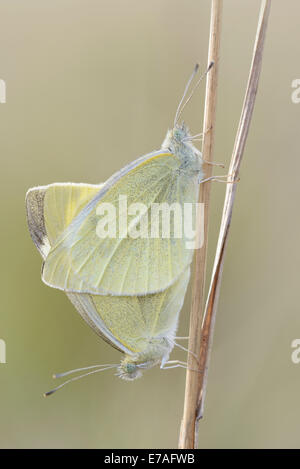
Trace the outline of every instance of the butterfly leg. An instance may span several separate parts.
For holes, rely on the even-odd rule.
[[[163,365],[162,364],[161,369],[165,369],[165,370],[169,369],[178,368],[182,368],[187,369],[191,371],[195,371],[199,373],[203,373],[200,370],[192,369],[188,367],[186,362],[184,362],[177,360],[170,360]],[[169,366],[166,366],[167,365]]]
[[[184,139],[184,141],[202,141],[205,135],[211,131],[212,127],[211,125],[211,127],[207,129],[203,132],[190,136],[189,136]]]
[[[206,160],[203,159],[204,160],[202,160],[204,164],[205,162],[205,164],[218,167],[225,168],[225,165],[222,163],[217,163]]]
[[[174,346],[179,348],[184,351],[191,354],[195,357],[195,358],[198,363],[198,358],[196,354],[191,351],[183,346],[179,344],[174,341],[173,342]]]
[[[240,181],[240,178],[237,179],[232,181],[233,180],[228,180],[229,177],[230,179],[230,175],[223,175],[219,176],[213,176],[205,179],[199,180],[198,181],[199,185],[200,184],[210,181],[220,182],[232,184],[236,183]],[[222,178],[227,178],[227,180],[223,180]]]
[[[161,364],[161,369],[167,369],[172,368],[181,367],[186,369],[187,367],[187,363],[179,360],[170,360],[163,364]]]

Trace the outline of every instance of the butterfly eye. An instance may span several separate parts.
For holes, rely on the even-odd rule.
[[[174,137],[176,140],[180,140],[181,134],[181,132],[177,129],[175,129],[174,132]]]
[[[126,371],[129,373],[133,373],[136,369],[136,365],[132,363],[128,363],[126,366]]]

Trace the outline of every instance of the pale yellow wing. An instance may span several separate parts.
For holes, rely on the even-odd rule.
[[[81,211],[93,198],[103,186],[103,184],[96,185],[88,184],[62,183],[56,183],[48,186],[44,199],[44,216],[47,235],[51,246],[55,244],[58,238],[70,224],[73,220]]]
[[[179,314],[182,307],[189,279],[190,271],[188,267],[171,286],[162,292],[143,296],[109,296],[80,294],[81,298],[84,298],[85,310],[93,314],[98,314],[100,319],[111,334],[112,338],[111,340],[118,344],[118,348],[125,347],[127,352],[140,353],[146,350],[153,339],[166,337],[171,343],[175,336],[178,322]]]
[[[27,218],[29,230],[34,243],[44,259],[46,258],[53,243],[64,230],[75,216],[80,212],[83,207],[101,188],[102,184],[98,185],[67,183],[57,183],[51,185],[35,187],[29,190],[26,195],[26,204]],[[131,353],[121,344],[117,344],[111,333],[106,327],[97,312],[90,307],[90,302],[89,295],[67,293],[68,297],[84,320],[97,334],[111,345],[121,351],[127,353]]]
[[[198,190],[197,173],[187,176],[179,159],[172,154],[160,151],[147,156],[129,165],[111,178],[73,220],[57,240],[46,259],[43,271],[43,281],[50,286],[72,293],[82,293],[122,295],[142,295],[162,291],[176,281],[191,262],[193,251],[187,247],[185,234],[183,229],[181,237],[174,236],[174,224],[172,214],[170,224],[170,238],[151,237],[151,220],[150,207],[154,204],[168,203],[167,207],[177,204],[183,209],[184,203],[196,203]],[[126,211],[124,207],[119,208],[119,195],[127,197],[127,207],[134,203],[142,203],[148,210],[136,219],[136,224],[147,228],[148,237],[139,237],[134,239],[129,235],[128,222],[125,233],[119,233],[114,237],[100,237],[97,229],[100,218],[97,214],[100,205],[107,204],[115,208],[117,226]],[[162,216],[160,219],[159,234],[162,229]],[[109,219],[114,220],[114,211]],[[128,219],[130,223],[136,216]]]
[[[36,246],[44,259],[46,258],[53,244],[74,218],[82,209],[100,190],[103,184],[93,185],[90,184],[62,183],[49,184],[51,185],[40,186],[29,189],[26,195],[26,201],[27,220],[30,234]]]
[[[64,230],[75,216],[80,212],[83,207],[101,188],[102,184],[98,185],[67,183],[57,183],[51,185],[35,187],[29,190],[26,195],[26,204],[27,218],[29,230],[34,243],[44,259],[46,258],[53,243]],[[101,337],[117,349],[126,353],[131,353],[122,346],[117,346],[112,336],[111,332],[107,329],[97,313],[90,308],[90,302],[87,295],[67,293],[68,297],[82,317],[93,330]]]
[[[162,292],[143,296],[103,296],[80,293],[67,293],[67,295],[87,324],[100,336],[114,347],[128,355],[143,352],[149,345],[149,339],[159,337],[167,337],[171,340],[176,330],[179,313],[181,309],[189,278],[189,267],[171,287]],[[34,242],[44,258],[46,257],[52,244],[91,198],[99,191],[101,185],[94,185],[66,183],[38,187],[29,190],[26,197],[26,202],[29,230]]]

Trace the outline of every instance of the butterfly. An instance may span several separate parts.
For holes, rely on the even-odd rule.
[[[192,143],[198,135],[192,136],[184,123],[178,124],[181,113],[204,75],[199,80],[187,100],[183,103],[192,80],[198,69],[196,65],[177,109],[173,129],[169,130],[160,149],[137,159],[119,171],[102,184],[55,183],[30,189],[26,196],[27,217],[30,234],[43,259],[42,279],[47,285],[64,291],[85,321],[105,340],[123,353],[124,357],[119,365],[97,365],[73,371],[92,369],[88,374],[115,367],[119,376],[129,380],[139,377],[143,370],[159,364],[162,368],[185,366],[181,361],[169,361],[169,355],[176,344],[175,339],[178,321],[189,279],[193,250],[187,247],[188,239],[184,231],[181,236],[131,237],[132,223],[126,225],[121,236],[100,237],[97,229],[99,207],[108,206],[116,207],[121,195],[126,198],[128,204],[142,204],[145,209],[134,218],[134,226],[144,223],[147,228],[151,221],[146,217],[153,204],[177,205],[183,209],[185,204],[197,204],[199,183],[205,181],[202,170],[203,160],[200,152]],[[170,221],[172,234],[177,226],[174,216]],[[119,207],[114,213],[119,220],[124,214]],[[58,376],[66,376],[72,372],[67,372]]]

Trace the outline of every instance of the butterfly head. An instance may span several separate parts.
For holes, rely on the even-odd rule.
[[[174,346],[172,344],[167,338],[164,337],[160,338],[151,338],[148,343],[148,345],[143,352],[140,352],[132,356],[126,355],[122,361],[117,369],[117,376],[123,379],[128,380],[133,380],[142,376],[143,370],[148,369],[167,361],[171,350]]]
[[[173,129],[167,131],[165,139],[162,145],[162,148],[167,149],[173,153],[177,152],[179,148],[183,149],[185,148],[187,149],[191,147],[191,140],[190,142],[191,135],[188,128],[184,122],[180,125],[177,124]]]
[[[189,139],[191,136],[188,128],[184,122],[180,125],[177,124],[173,129],[171,132],[172,134],[173,139],[178,143],[185,143],[185,141]]]
[[[202,156],[200,152],[193,144],[193,138],[184,122],[181,125],[177,124],[173,129],[168,131],[164,141],[162,145],[162,149],[168,151],[179,158],[182,162],[182,169],[186,170],[189,174],[193,174],[201,170],[202,160]]]
[[[142,372],[143,364],[138,362],[134,357],[125,356],[117,370],[117,371],[116,375],[125,380],[134,380],[142,376]]]

